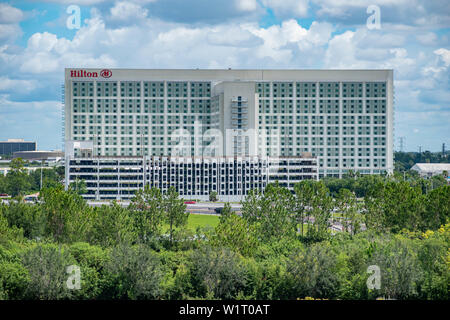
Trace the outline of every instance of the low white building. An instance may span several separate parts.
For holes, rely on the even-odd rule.
[[[416,171],[417,171],[421,177],[429,177],[437,175],[441,175],[445,172],[447,172],[447,179],[448,179],[450,171],[450,163],[417,163],[410,169]]]

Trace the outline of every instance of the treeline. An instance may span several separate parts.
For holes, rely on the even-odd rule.
[[[341,189],[347,189],[355,193],[358,198],[362,198],[366,196],[369,190],[373,189],[379,181],[383,178],[378,175],[362,175],[356,172],[348,171],[350,172],[341,178],[325,177],[322,180],[335,198]],[[416,171],[409,171],[407,172],[395,172],[390,176],[390,180],[399,181],[405,181],[409,183],[411,187],[419,186],[424,194],[436,188],[447,185],[446,177],[442,175],[438,175],[425,179],[420,177]]]
[[[389,178],[378,177],[367,192],[363,202],[358,202],[354,192],[342,188],[334,198],[323,182],[306,181],[297,185],[293,193],[277,185],[269,185],[264,192],[253,191],[242,202],[242,215],[235,215],[227,203],[216,228],[199,228],[194,232],[186,228],[187,216],[184,204],[172,187],[166,195],[149,188],[139,191],[129,207],[124,208],[115,203],[110,206],[90,207],[74,190],[64,191],[61,187],[45,189],[41,194],[41,202],[34,205],[13,202],[0,206],[0,298],[5,299],[300,299],[309,297],[331,299],[447,299],[450,276],[449,248],[450,236],[449,212],[450,186],[441,186],[424,194],[420,186]],[[65,285],[69,276],[65,270],[70,264],[81,267],[81,289],[70,289]],[[381,288],[368,289],[368,266],[378,265],[381,273]],[[336,222],[343,226],[343,232],[332,231]]]
[[[4,193],[13,197],[26,195],[27,194],[38,192],[41,188],[41,170],[36,170],[29,172],[24,168],[25,163],[21,158],[12,159],[10,166],[11,170],[5,175],[0,175],[0,193]],[[55,168],[42,169],[42,187],[45,188],[55,187],[61,184],[64,178],[64,167],[53,167]]]

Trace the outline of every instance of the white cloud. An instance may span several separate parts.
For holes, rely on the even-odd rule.
[[[20,9],[13,7],[8,4],[4,3],[0,3],[0,24],[11,24],[20,22],[23,18],[23,13]]]
[[[331,37],[334,27],[330,24],[325,22],[321,22],[313,21],[308,31],[306,36],[298,42],[299,49],[309,49],[313,47],[319,46],[323,46],[327,45]]]
[[[337,25],[325,22],[313,21],[309,27],[302,27],[295,19],[282,19],[281,24],[262,28],[257,21],[222,22],[215,24],[196,24],[168,22],[152,16],[151,10],[145,11],[144,1],[129,0],[112,3],[102,14],[97,10],[92,10],[91,16],[71,40],[49,32],[38,32],[29,37],[26,48],[21,48],[9,42],[0,45],[0,91],[9,93],[16,98],[25,95],[25,91],[34,92],[27,99],[45,99],[45,103],[31,102],[30,115],[39,108],[46,109],[52,100],[59,100],[59,89],[65,67],[180,68],[353,68],[394,68],[395,88],[396,120],[401,118],[397,133],[404,135],[413,130],[405,124],[422,112],[436,112],[425,115],[439,127],[434,133],[442,135],[445,131],[442,118],[437,115],[448,107],[448,68],[450,64],[450,53],[441,35],[439,45],[433,44],[434,33],[426,31],[417,32],[416,26],[382,23],[382,30],[369,30],[363,26],[341,32]],[[3,97],[0,101],[0,126],[9,121],[15,123],[3,126],[0,130],[19,130],[20,117],[14,115],[15,110],[25,110],[27,103],[19,104]],[[237,10],[248,12],[261,9],[252,1],[246,1]],[[342,4],[361,6],[356,2],[343,0]],[[428,136],[419,125],[414,125],[423,135]],[[303,8],[308,8],[308,1],[303,1]],[[18,27],[17,22],[5,25]],[[56,112],[51,121],[59,118]],[[3,27],[0,23],[0,39]],[[22,93],[18,88],[27,88]],[[291,6],[291,18],[294,11]],[[233,7],[239,2],[232,2]]]
[[[383,28],[388,25],[396,24],[420,27],[422,29],[432,29],[438,27],[446,28],[450,23],[450,8],[448,5],[448,0],[428,0],[426,1],[418,0],[320,0],[311,0],[312,3],[319,8],[316,12],[316,16],[320,19],[324,19],[330,22],[336,22],[348,25],[365,25],[366,21],[369,15],[365,10],[371,5],[376,5],[380,8],[381,20],[381,27]]]
[[[22,31],[18,23],[23,20],[24,16],[23,12],[19,9],[11,6],[5,3],[0,3],[0,45],[4,43],[13,43],[16,39],[22,35]]]
[[[258,4],[256,0],[235,0],[235,4],[237,8],[241,11],[245,11],[250,12],[255,10],[258,8]]]
[[[207,34],[208,43],[212,45],[218,45],[240,47],[242,48],[251,47],[262,44],[263,43],[262,39],[258,37],[253,34],[247,29],[253,27],[250,25],[237,25],[233,26],[217,26],[211,29]]]
[[[254,34],[264,40],[264,47],[275,49],[281,48],[289,44],[296,44],[299,49],[309,49],[315,46],[321,46],[326,45],[331,35],[332,27],[330,24],[313,22],[309,30],[304,28],[298,24],[296,20],[290,19],[292,20],[283,21],[281,25],[282,26],[274,25],[266,29],[264,28],[250,28],[249,30]]]
[[[255,23],[246,23],[239,25],[230,23],[213,26],[203,26],[193,27],[180,24],[162,22],[151,18],[145,18],[139,26],[129,25],[111,29],[106,26],[98,11],[94,10],[84,26],[76,34],[73,40],[58,37],[54,34],[45,32],[32,35],[23,54],[16,59],[22,72],[29,73],[49,73],[62,71],[64,67],[74,66],[87,67],[91,66],[152,67],[205,67],[221,65],[225,67],[260,67],[269,64],[274,67],[287,66],[301,51],[312,58],[317,48],[326,46],[333,30],[330,24],[313,22],[309,29],[303,28],[294,20],[283,21],[281,25],[262,28]],[[119,66],[117,61],[122,61]],[[133,59],[129,59],[132,53]]]
[[[440,57],[444,62],[446,67],[450,66],[450,50],[444,48],[440,48],[440,49],[434,51],[434,53]]]
[[[38,85],[38,81],[33,79],[30,80],[12,79],[3,76],[1,77],[0,78],[0,91],[13,92],[29,92],[35,89]]]
[[[312,0],[313,3],[319,6],[318,14],[322,16],[327,16],[343,18],[347,18],[353,16],[349,13],[353,9],[357,9],[361,11],[365,16],[366,12],[366,8],[371,5],[384,6],[403,6],[415,0],[376,0],[378,1],[370,0]],[[383,12],[381,12],[381,13],[383,17]]]
[[[99,49],[97,37],[99,31],[104,32],[104,25],[97,16],[89,20],[88,26],[82,27],[78,32],[72,41],[63,38],[59,38],[54,34],[46,32],[33,34],[28,41],[28,45],[25,51],[21,57],[20,70],[25,73],[33,73],[37,74],[42,73],[63,72],[64,67],[74,66],[95,67],[101,65],[110,67],[115,66],[115,62],[108,54],[104,53]]]
[[[408,55],[408,50],[402,46],[403,42],[401,37],[393,35],[386,35],[380,34],[374,37],[370,31],[365,28],[360,28],[355,31],[347,31],[342,34],[335,35],[330,41],[325,56],[325,67],[330,68],[341,68],[345,69],[349,68],[366,69],[394,69],[394,74],[397,79],[404,79],[418,71],[419,69],[416,65],[416,61]]]
[[[6,41],[11,39],[12,40],[19,36],[22,32],[18,24],[0,24],[0,41]]]
[[[139,5],[132,2],[125,1],[115,2],[115,6],[110,9],[111,17],[112,20],[123,21],[128,21],[132,23],[137,20],[145,18],[148,14],[148,10],[143,8]]]
[[[74,4],[82,6],[89,6],[104,3],[108,2],[112,2],[112,0],[75,0],[77,1],[71,0],[43,0],[43,2],[58,3],[63,4],[67,4],[69,5]]]
[[[419,34],[416,37],[419,42],[423,45],[428,45],[432,46],[436,44],[438,39],[436,34],[432,32],[427,32],[429,33]]]
[[[1,112],[17,112],[17,113],[21,112],[42,111],[46,111],[53,114],[61,112],[61,102],[52,100],[44,101],[38,101],[22,102],[14,101],[10,100],[9,95],[4,95],[0,95],[0,108]]]

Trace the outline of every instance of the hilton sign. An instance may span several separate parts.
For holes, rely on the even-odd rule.
[[[84,70],[71,70],[70,72],[70,76],[72,77],[91,78],[97,78],[99,77],[98,72],[92,72]],[[112,75],[112,71],[108,69],[104,69],[100,71],[100,76],[104,78],[110,78]]]

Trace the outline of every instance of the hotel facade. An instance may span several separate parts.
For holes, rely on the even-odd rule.
[[[142,159],[145,172],[155,158],[191,159],[192,163],[209,159],[218,164],[232,159],[252,163],[257,159],[262,163],[271,163],[273,159],[294,159],[303,156],[316,162],[316,178],[328,176],[340,177],[350,170],[366,174],[379,174],[393,171],[393,130],[394,98],[392,70],[229,70],[123,69],[74,69],[65,69],[64,105],[64,120],[67,164],[72,159],[133,157]],[[164,180],[161,176],[152,178],[148,168],[148,181],[145,176],[142,183],[156,184]],[[66,185],[72,181],[68,164],[66,171]]]

